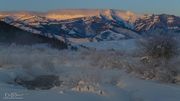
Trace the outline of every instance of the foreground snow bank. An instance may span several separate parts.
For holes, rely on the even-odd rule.
[[[175,85],[168,85],[156,83],[154,82],[141,80],[130,77],[126,74],[125,73],[121,73],[121,77],[119,79],[121,80],[118,80],[116,85],[110,84],[105,84],[101,85],[101,89],[103,89],[105,93],[104,95],[100,95],[92,92],[86,92],[86,90],[82,91],[76,91],[68,89],[62,89],[61,87],[43,91],[39,90],[34,91],[30,90],[27,90],[21,87],[17,86],[9,85],[5,84],[1,84],[1,90],[0,92],[1,96],[0,96],[2,101],[7,99],[10,98],[4,95],[14,93],[21,96],[17,97],[13,97],[11,98],[16,98],[23,99],[23,101],[41,100],[46,101],[52,101],[50,100],[57,101],[61,100],[66,101],[85,101],[83,100],[92,101],[141,101],[179,101],[180,97],[179,95],[180,93],[180,87]],[[83,85],[82,90],[84,87]]]

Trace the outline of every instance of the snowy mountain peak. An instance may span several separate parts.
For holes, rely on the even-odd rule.
[[[99,16],[102,16],[108,19],[109,19],[113,20],[112,13],[113,11],[109,9],[107,10],[102,10],[99,12]]]
[[[129,11],[115,10],[110,9],[98,10],[90,10],[82,9],[84,10],[78,9],[80,10],[77,9],[73,10],[60,10],[47,12],[43,13],[31,12],[2,12],[0,13],[1,21],[3,21],[9,24],[17,27],[23,30],[33,33],[37,34],[41,34],[50,37],[55,37],[59,39],[63,39],[65,40],[69,39],[69,41],[73,39],[82,39],[95,40],[100,41],[105,39],[109,40],[118,39],[116,38],[121,39],[134,38],[138,37],[143,33],[149,31],[153,31],[153,30],[158,28],[162,29],[166,31],[168,30],[172,30],[178,32],[180,32],[180,18],[176,16],[163,14],[159,15],[143,15],[143,16]]]
[[[159,15],[154,15],[154,14],[152,15],[145,15],[141,18],[137,20],[136,19],[135,26],[136,30],[142,32],[148,31],[156,29],[170,30],[174,30],[179,31],[180,29],[180,17],[172,15],[163,14]]]
[[[112,15],[117,17],[126,21],[133,22],[139,17],[139,15],[129,11],[116,10],[108,9],[99,10],[97,9],[92,10],[86,9],[67,9],[63,10],[56,10],[42,13],[38,12],[24,12],[26,11],[20,12],[0,12],[0,17],[13,16],[17,18],[22,18],[20,17],[26,18],[24,17],[39,16],[43,16],[49,19],[62,20],[77,18],[88,17],[96,16],[98,17],[103,15],[105,17],[109,19],[113,19]]]
[[[99,10],[95,10],[79,9],[75,9],[73,10],[60,10],[47,12],[45,15],[47,18],[59,20],[63,20],[75,18],[95,16],[104,16],[104,17],[109,19],[113,19],[112,15],[113,15],[126,21],[133,22],[139,17],[139,15],[129,11],[115,10],[109,9]]]

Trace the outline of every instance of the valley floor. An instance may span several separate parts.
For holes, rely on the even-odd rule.
[[[129,73],[124,69],[126,61],[131,61],[128,56],[130,55],[132,51],[136,51],[137,50],[134,43],[135,40],[131,40],[127,41],[120,42],[99,43],[101,44],[93,43],[85,43],[81,45],[88,47],[92,49],[99,48],[95,50],[80,50],[76,51],[68,50],[64,50],[60,51],[55,49],[52,49],[44,45],[28,46],[19,46],[13,45],[9,46],[3,45],[0,46],[0,95],[0,101],[12,100],[15,99],[19,101],[35,101],[39,100],[46,101],[179,101],[180,97],[180,86],[176,84],[171,84],[159,82],[158,81],[146,80],[141,79],[138,75],[133,73]],[[61,85],[53,88],[49,90],[28,90],[21,86],[14,83],[14,78],[19,77],[29,79],[40,75],[57,75],[61,81],[63,81]],[[112,45],[118,45],[119,49],[118,47]],[[118,55],[120,57],[115,57]]]

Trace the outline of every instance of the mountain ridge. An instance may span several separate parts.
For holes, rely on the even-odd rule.
[[[31,15],[44,16],[48,18],[56,19],[61,20],[66,19],[70,19],[80,17],[96,16],[98,16],[109,11],[113,11],[118,13],[122,15],[123,15],[123,14],[127,16],[130,15],[134,14],[135,16],[135,13],[128,11],[121,10],[107,9],[64,9],[62,10],[54,10],[45,12],[41,12],[25,11],[16,11],[12,12],[14,11],[8,12],[9,11],[5,12],[7,11],[0,12],[0,16],[16,16]]]
[[[180,17],[172,15],[163,14],[159,15],[139,15],[129,11],[117,10],[108,9],[104,10],[97,10],[99,9],[93,10],[80,10],[74,9],[76,10],[61,10],[38,13],[36,11],[35,13],[31,12],[30,13],[26,12],[4,13],[0,13],[1,17],[1,21],[3,21],[9,24],[19,28],[28,32],[39,34],[43,35],[47,37],[53,37],[59,40],[62,40],[67,41],[71,43],[75,40],[81,40],[89,42],[92,41],[116,40],[134,38],[141,37],[141,34],[144,33],[158,29],[161,29],[165,31],[171,31],[180,32]]]

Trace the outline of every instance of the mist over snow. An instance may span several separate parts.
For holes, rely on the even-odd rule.
[[[126,101],[177,101],[179,100],[180,89],[178,85],[162,83],[157,83],[159,82],[141,80],[142,75],[137,74],[136,69],[129,68],[133,65],[138,64],[138,56],[130,54],[122,49],[112,50],[112,48],[108,48],[104,49],[100,48],[97,51],[92,48],[89,50],[81,48],[77,51],[67,50],[61,50],[53,49],[46,45],[21,46],[13,44],[9,45],[1,44],[0,47],[0,84],[1,88],[2,88],[0,92],[3,98],[5,93],[15,92],[19,94],[23,94],[23,100],[28,101],[39,99],[46,101],[49,101],[51,97],[56,101],[61,100],[72,101],[76,100],[81,101],[85,100],[87,98],[94,101],[117,101],[121,100]],[[14,79],[18,77],[23,79],[30,80],[41,75],[57,75],[62,82],[62,84],[49,90],[28,90],[21,86],[14,83]],[[100,47],[96,45],[97,43],[92,44],[82,44],[88,47]],[[129,44],[130,42],[125,41],[124,44],[126,43]],[[102,46],[106,44],[99,43]],[[133,51],[138,50],[134,48]],[[122,46],[124,45],[118,44]],[[48,97],[46,96],[48,93]]]

